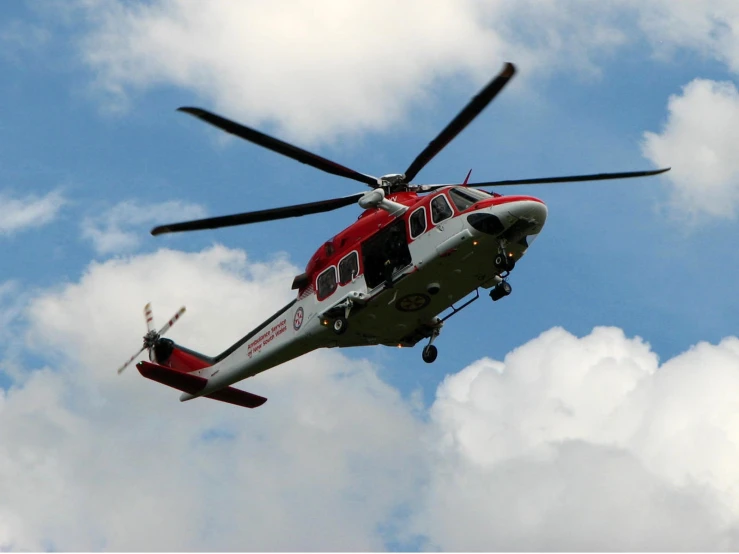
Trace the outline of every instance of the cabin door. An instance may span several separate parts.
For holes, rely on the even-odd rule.
[[[399,218],[376,234],[362,243],[362,251],[365,279],[369,290],[373,289],[382,283],[391,279],[393,274],[411,264],[412,259],[408,246],[405,221]]]

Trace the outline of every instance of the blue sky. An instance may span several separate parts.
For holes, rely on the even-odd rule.
[[[671,548],[686,514],[662,510],[647,497],[653,530],[640,535],[608,490],[580,498],[582,507],[602,509],[635,538],[633,543],[573,526],[579,512],[555,503],[539,525],[525,529],[526,512],[508,523],[522,534],[490,533],[470,520],[467,539],[434,522],[444,518],[431,500],[492,510],[485,499],[433,478],[445,467],[472,472],[492,490],[509,463],[520,485],[510,496],[540,504],[525,483],[530,470],[566,492],[589,488],[556,470],[594,459],[640,489],[689,496],[682,486],[692,479],[716,495],[720,515],[705,507],[705,491],[684,498],[706,525],[683,543],[706,549],[725,548],[739,517],[738,508],[716,491],[739,481],[700,458],[679,471],[662,460],[696,446],[670,442],[668,428],[645,447],[641,439],[657,426],[631,396],[613,400],[614,413],[645,418],[640,432],[608,434],[613,421],[603,414],[602,427],[586,425],[590,404],[607,404],[635,366],[645,373],[623,388],[660,390],[649,404],[687,412],[691,429],[713,424],[725,440],[715,447],[724,459],[734,454],[736,429],[700,407],[717,392],[698,380],[694,398],[649,380],[673,366],[682,393],[701,371],[729,384],[739,373],[736,342],[739,167],[731,148],[739,119],[737,9],[731,2],[551,2],[363,3],[294,2],[260,3],[109,2],[5,2],[0,7],[0,196],[7,209],[0,219],[3,361],[0,369],[7,450],[0,449],[0,462],[21,463],[11,450],[32,452],[27,487],[72,482],[71,497],[105,495],[99,476],[113,473],[122,486],[147,487],[108,459],[88,481],[63,468],[90,461],[102,432],[110,432],[147,460],[154,443],[129,435],[151,424],[142,414],[161,414],[162,458],[175,465],[199,432],[210,438],[196,453],[200,470],[179,469],[158,494],[175,503],[186,478],[198,482],[181,520],[202,519],[200,509],[241,505],[205,468],[244,451],[253,454],[256,471],[268,464],[328,489],[326,514],[347,514],[341,533],[290,502],[314,494],[309,485],[266,480],[257,487],[265,499],[278,498],[270,519],[296,526],[292,541],[267,533],[246,544],[227,517],[215,537],[206,532],[169,541],[167,531],[147,527],[139,540],[128,539],[90,500],[63,526],[29,522],[36,505],[27,499],[0,500],[0,547],[79,549],[205,549],[560,548],[622,546],[642,549]],[[181,105],[198,105],[284,138],[362,172],[379,175],[401,171],[506,60],[517,64],[519,74],[491,106],[418,175],[421,183],[459,182],[471,168],[473,181],[674,167],[667,176],[639,180],[529,187],[501,191],[536,195],[550,207],[545,230],[512,275],[513,295],[493,305],[486,295],[445,325],[435,365],[422,363],[419,350],[369,348],[317,354],[243,384],[270,397],[269,411],[240,413],[199,403],[179,405],[176,394],[156,389],[133,372],[115,381],[109,375],[137,346],[142,304],[151,299],[160,323],[183,303],[190,309],[171,337],[213,354],[223,349],[290,298],[290,282],[320,244],[356,219],[359,208],[254,226],[154,238],[147,233],[155,224],[336,197],[362,188],[220,133],[174,110]],[[558,429],[555,417],[541,416],[551,434],[533,441],[521,422],[541,408],[527,388],[500,389],[520,396],[520,406],[500,413],[510,440],[490,444],[491,416],[506,403],[485,387],[458,398],[460,382],[484,372],[532,380],[531,389],[571,410],[573,423]],[[50,451],[35,448],[48,431],[45,419],[83,426],[85,432]],[[589,375],[617,359],[620,369],[584,380],[567,394],[551,383],[575,379],[576,366],[602,347]],[[170,509],[165,500],[127,497],[118,508]],[[330,449],[336,463],[330,478],[317,469],[319,446]],[[335,434],[315,423],[328,405],[333,420],[346,420]],[[556,536],[554,520],[583,533],[578,543]],[[550,370],[549,377],[518,361],[529,354]],[[393,478],[419,461],[425,467],[412,479]],[[229,469],[231,482],[256,487],[248,475]],[[380,453],[366,461],[357,440]],[[307,414],[288,404],[291,398],[306,402]],[[320,441],[290,441],[321,431]],[[354,494],[363,501],[362,509],[344,502]],[[384,437],[382,422],[399,430]],[[699,481],[708,468],[719,478]],[[47,475],[43,460],[60,470]],[[159,475],[153,459],[146,475]],[[493,450],[479,455],[478,442]],[[407,448],[409,436],[424,438]]]

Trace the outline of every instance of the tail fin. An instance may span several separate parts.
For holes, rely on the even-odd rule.
[[[154,355],[152,361],[160,365],[171,368],[177,371],[188,373],[196,371],[213,365],[214,359],[179,345],[170,339],[160,338],[157,342],[153,349]]]
[[[201,377],[179,371],[150,362],[143,361],[136,365],[141,375],[149,379],[171,387],[191,395],[197,395],[206,387],[208,380]],[[248,408],[256,408],[267,402],[266,398],[229,386],[204,396],[204,397]]]

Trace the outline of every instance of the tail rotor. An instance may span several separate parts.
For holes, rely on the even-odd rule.
[[[184,306],[158,331],[155,330],[153,324],[153,317],[150,302],[143,308],[147,326],[147,332],[143,339],[143,347],[116,371],[120,374],[146,350],[149,350],[149,357],[153,360],[153,349],[159,340],[186,311]]]

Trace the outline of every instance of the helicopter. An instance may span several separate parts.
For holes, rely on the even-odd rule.
[[[293,281],[294,299],[220,354],[210,357],[162,337],[185,311],[184,307],[158,331],[154,329],[150,303],[144,309],[148,329],[141,349],[118,370],[119,374],[147,349],[150,359],[136,364],[142,376],[181,391],[181,402],[203,397],[251,408],[261,406],[267,398],[235,388],[233,384],[320,348],[380,345],[411,348],[423,340],[422,359],[431,364],[439,355],[435,343],[446,321],[480,298],[480,289],[488,290],[491,301],[499,301],[513,292],[508,277],[544,226],[548,212],[544,201],[532,196],[499,194],[481,189],[507,186],[619,179],[659,175],[669,169],[469,183],[470,174],[459,184],[413,184],[416,175],[498,95],[516,73],[515,65],[508,63],[411,162],[405,172],[376,177],[362,173],[198,107],[182,107],[178,109],[226,132],[324,172],[363,183],[371,189],[340,198],[156,226],[151,235],[220,228],[323,213],[356,204],[363,210],[357,221],[321,245]]]

